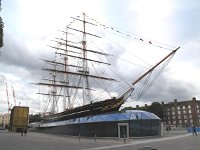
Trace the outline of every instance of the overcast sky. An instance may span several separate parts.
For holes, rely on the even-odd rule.
[[[17,101],[17,105],[30,106],[30,113],[41,112],[39,97],[34,93],[38,92],[37,88],[30,84],[37,81],[41,76],[40,68],[41,64],[40,58],[44,58],[48,52],[47,42],[53,33],[64,26],[68,23],[68,18],[72,16],[76,16],[84,12],[89,16],[93,17],[98,20],[106,23],[124,31],[128,31],[134,34],[178,47],[181,47],[173,59],[162,74],[147,93],[146,97],[137,102],[131,103],[132,105],[148,103],[149,104],[153,101],[171,101],[178,98],[178,101],[192,99],[192,97],[200,98],[200,66],[200,54],[199,50],[200,46],[200,4],[198,0],[148,0],[2,0],[2,9],[1,14],[4,24],[4,46],[0,49],[1,53],[0,60],[0,112],[7,112],[7,101],[5,83],[8,83],[9,99],[10,103],[14,105],[14,101],[12,95],[12,85],[14,88]],[[127,78],[132,76],[127,74]]]

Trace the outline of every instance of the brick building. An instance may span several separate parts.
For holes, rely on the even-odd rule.
[[[193,100],[183,101],[178,102],[176,99],[172,102],[166,103],[162,102],[163,112],[163,124],[166,125],[183,126],[183,127],[187,126],[191,126],[195,125],[196,126],[200,126],[200,102],[198,99],[197,101],[195,97],[191,99]]]

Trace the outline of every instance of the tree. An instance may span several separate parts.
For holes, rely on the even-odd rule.
[[[3,24],[1,16],[0,19],[0,47],[3,47]]]
[[[4,25],[1,17],[0,15],[0,47],[4,46],[3,45],[3,29]],[[1,10],[1,0],[0,1],[0,12]]]
[[[38,114],[34,114],[36,115],[30,114],[29,117],[29,123],[38,122],[42,120],[41,114],[40,113]]]
[[[125,107],[120,111],[125,112],[127,110],[139,110],[148,111],[148,107],[144,107],[134,108],[130,106],[129,107]]]
[[[163,112],[162,105],[158,102],[154,102],[149,106],[148,111],[153,113],[159,117],[159,118],[163,119]]]
[[[127,110],[140,110],[147,111],[153,113],[159,117],[159,118],[163,119],[163,112],[162,105],[158,102],[153,102],[150,106],[144,107],[135,108],[128,106],[130,107],[126,107],[121,110],[123,112],[125,112]]]

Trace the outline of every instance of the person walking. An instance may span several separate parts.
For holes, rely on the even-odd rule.
[[[193,126],[193,135],[196,135],[197,137],[197,131],[196,126]]]
[[[27,132],[27,128],[25,128],[24,130],[24,134],[26,137]]]
[[[23,135],[23,128],[20,129],[21,135],[22,137]]]

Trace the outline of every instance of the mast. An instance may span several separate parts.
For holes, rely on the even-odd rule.
[[[134,85],[147,75],[152,71],[163,62],[172,55],[176,53],[176,51],[181,47],[179,47],[177,48],[170,53],[166,56],[160,61],[146,72],[132,83],[132,85]]]
[[[52,93],[53,100],[52,104],[51,113],[53,113],[53,115],[56,111],[56,105],[57,101],[56,103],[57,99],[56,101],[57,96],[56,98],[57,91],[56,86],[53,86],[52,89],[51,93]],[[56,82],[56,72],[54,72],[52,73],[53,79],[53,84],[57,83]],[[53,65],[54,69],[56,69],[56,65],[55,64]]]
[[[86,31],[85,24],[85,13],[83,13],[83,39],[82,43],[83,53],[83,61],[82,59],[83,63],[83,73],[86,74],[87,70],[87,63],[86,58],[87,58],[86,43],[86,33],[85,29]],[[86,89],[86,86],[88,86],[88,77],[84,75],[83,84],[83,105],[87,104],[86,103],[86,91],[87,93]]]
[[[89,19],[84,12],[82,18],[76,17],[75,18],[71,17],[73,19],[63,32],[61,31],[63,34],[61,38],[56,38],[52,41],[57,43],[57,46],[48,46],[55,50],[55,55],[59,57],[59,59],[51,60],[41,59],[50,66],[42,69],[42,70],[48,72],[51,76],[50,78],[46,77],[43,80],[47,82],[36,83],[36,85],[41,85],[51,89],[51,93],[36,93],[46,96],[51,96],[52,99],[48,99],[52,102],[51,108],[51,112],[54,113],[56,112],[56,107],[60,99],[63,103],[63,111],[67,109],[71,109],[76,105],[72,105],[76,102],[79,102],[79,105],[86,105],[91,99],[90,91],[94,89],[89,88],[89,79],[102,80],[113,81],[117,80],[110,78],[104,76],[106,75],[99,76],[98,73],[93,65],[95,64],[110,65],[104,58],[103,62],[98,60],[99,56],[105,57],[109,55],[102,52],[101,49],[95,50],[91,47],[87,46],[90,41],[86,39],[86,36],[92,36],[96,38],[101,38],[100,36],[90,33],[86,32],[86,25],[96,25],[91,22],[88,22]],[[181,47],[174,50],[136,80],[132,82],[131,86],[125,90],[122,94],[118,96],[119,103],[124,102],[128,98],[130,94],[134,89],[135,84],[141,80],[172,55]],[[72,28],[72,22],[74,27],[80,27],[81,23],[81,29]],[[78,22],[78,26],[74,24]],[[89,70],[94,68],[94,71]]]
[[[12,85],[13,94],[14,104],[16,107],[16,103],[15,92],[13,86]]]
[[[119,98],[123,98],[134,89],[133,86],[141,80],[151,72],[162,63],[171,56],[175,54],[176,52],[180,47],[177,48],[170,53],[161,60],[151,68],[143,74],[138,78],[132,82],[132,86],[131,86],[127,89],[125,90],[123,94],[118,97]]]
[[[63,112],[66,108],[66,95],[70,95],[67,93],[69,93],[68,88],[64,88],[63,91],[63,96],[64,94],[63,99]],[[66,48],[64,59],[64,70],[67,71],[67,62],[68,64],[67,60],[68,61],[66,56],[67,54],[67,26],[66,28],[66,44],[65,48]],[[67,80],[67,75],[68,74],[64,74],[64,79]],[[69,107],[70,98],[68,96],[68,105],[67,106]],[[69,81],[65,81],[67,82]]]
[[[6,90],[7,98],[8,110],[8,114],[10,110],[10,106],[9,99],[8,90],[7,83],[5,83],[6,85]]]
[[[100,36],[90,33],[86,32],[86,24],[97,26],[91,22],[88,22],[85,13],[83,13],[83,17],[79,19],[79,16],[72,18],[74,20],[67,25],[65,30],[60,32],[64,34],[61,38],[56,38],[52,41],[57,43],[57,46],[47,45],[55,50],[55,54],[59,59],[51,60],[41,59],[49,66],[41,69],[47,72],[51,75],[47,75],[43,80],[44,82],[35,83],[33,84],[45,86],[51,89],[50,93],[41,92],[37,93],[46,96],[50,96],[49,102],[52,104],[50,109],[51,113],[55,113],[58,102],[62,101],[63,107],[62,106],[63,111],[67,109],[72,109],[75,102],[79,102],[78,106],[79,105],[85,105],[91,101],[91,95],[90,91],[94,89],[89,88],[89,79],[102,80],[112,81],[116,81],[116,80],[108,77],[102,76],[97,75],[96,70],[93,74],[89,72],[89,67],[90,63],[95,63],[105,65],[111,65],[107,62],[103,62],[96,59],[90,59],[96,55],[103,56],[105,57],[109,55],[100,51],[91,49],[87,49],[87,43],[86,36],[92,36],[96,38],[101,38]],[[82,26],[82,29],[71,28],[73,22],[75,28],[78,22],[78,27]]]

